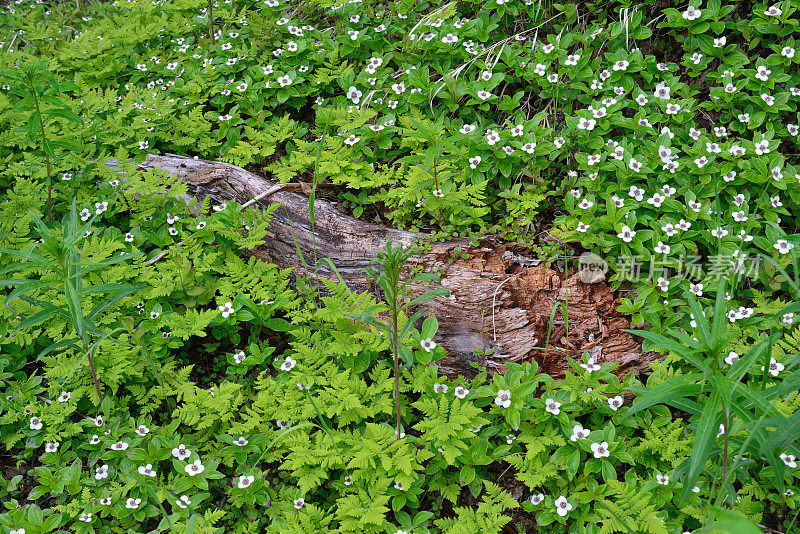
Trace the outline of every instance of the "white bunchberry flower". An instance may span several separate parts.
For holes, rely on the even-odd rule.
[[[637,233],[631,229],[625,224],[617,235],[617,237],[621,239],[627,243],[631,242],[633,238]]]
[[[144,476],[155,477],[157,476],[157,474],[154,469],[153,471],[152,464],[145,464],[147,465],[138,467],[138,472]]]
[[[772,376],[777,377],[781,371],[783,371],[785,367],[782,363],[778,362],[775,358],[771,358],[768,371]],[[761,366],[761,371],[765,370],[764,366]]]
[[[420,346],[421,344],[421,348],[427,352],[429,352],[437,347],[436,343],[434,342],[429,338],[428,339],[424,339],[420,341]]]
[[[202,464],[199,458],[192,463],[186,465],[184,469],[186,473],[190,476],[194,476],[202,473],[205,468]]]
[[[590,446],[591,450],[594,454],[594,457],[600,459],[598,458],[609,457],[611,452],[608,449],[608,443],[604,441],[599,443],[592,443]]]
[[[670,281],[663,277],[659,277],[656,284],[659,289],[664,292],[668,291]]]
[[[702,296],[703,294],[703,289],[704,285],[701,283],[690,283],[690,292],[694,294],[698,297]]]
[[[783,255],[787,254],[794,248],[794,244],[790,243],[784,239],[778,239],[776,243],[772,245],[779,253]]]
[[[96,468],[96,471],[94,477],[97,480],[101,480],[108,477],[109,476],[108,469],[109,471],[109,466],[105,464],[101,466]]]
[[[545,410],[550,413],[554,415],[558,415],[560,413],[560,409],[561,403],[557,402],[550,398],[545,399]]]
[[[446,393],[449,387],[445,384],[437,383],[435,383],[433,387],[435,393]]]
[[[623,404],[623,398],[620,396],[616,396],[612,398],[609,398],[607,402],[608,402],[609,406],[613,411],[617,411]]]
[[[779,457],[788,467],[793,469],[797,467],[796,459],[794,455],[790,455],[785,453],[781,453]]]
[[[592,430],[582,428],[584,427],[579,424],[574,425],[572,434],[570,438],[571,441],[575,442],[580,439],[587,439]]]
[[[137,509],[141,503],[141,499],[139,498],[136,499],[132,498],[128,498],[126,501],[126,508],[131,509]]]
[[[733,365],[735,362],[739,360],[740,356],[736,352],[730,351],[728,355],[724,358],[724,362],[729,365]]]
[[[671,247],[661,241],[659,241],[655,248],[655,251],[659,253],[665,254],[669,254]]]
[[[658,473],[656,476],[656,480],[659,485],[668,485],[669,483],[669,476]]]
[[[185,447],[182,443],[177,447],[172,449],[171,454],[176,458],[181,461],[185,460],[191,456],[191,451],[185,448]]]
[[[454,395],[460,399],[464,399],[469,393],[469,390],[466,389],[459,385],[454,390]]]
[[[254,482],[255,478],[255,477],[251,475],[249,476],[240,476],[237,484],[238,488],[243,489],[248,487]]]
[[[286,356],[286,357],[283,363],[281,364],[280,369],[287,372],[291,371],[296,365],[296,360],[292,359],[291,356]]]
[[[559,516],[564,517],[572,510],[573,506],[568,502],[566,497],[562,495],[555,501],[556,510]]]
[[[581,363],[580,366],[585,369],[588,373],[592,373],[593,372],[601,369],[600,365],[596,364],[593,358],[589,358],[587,362],[585,363]]]
[[[361,138],[355,135],[356,134],[351,134],[349,137],[344,140],[344,143],[351,147],[360,141]]]
[[[700,17],[702,13],[702,11],[690,5],[682,14],[683,18],[688,21],[692,21]]]
[[[231,302],[227,302],[223,305],[218,307],[219,312],[220,311],[223,318],[227,318],[230,315],[235,311],[233,307]]]
[[[495,404],[504,408],[508,408],[511,404],[511,392],[508,390],[499,390],[495,399]]]

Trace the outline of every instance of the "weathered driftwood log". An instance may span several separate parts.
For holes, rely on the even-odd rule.
[[[599,362],[618,361],[620,373],[644,369],[655,355],[643,354],[638,339],[622,330],[630,327],[629,319],[615,311],[620,302],[604,283],[584,284],[575,273],[567,278],[534,260],[527,260],[488,238],[475,247],[466,238],[431,243],[426,253],[412,259],[413,264],[422,266],[426,272],[442,272],[442,285],[450,290],[452,296],[439,298],[427,305],[427,313],[436,315],[440,326],[435,341],[448,350],[448,356],[439,363],[442,371],[449,374],[474,374],[473,361],[483,363],[490,369],[503,371],[506,363],[536,360],[542,370],[554,376],[562,376],[567,365],[566,356],[579,357],[586,350]],[[304,269],[296,253],[296,243],[307,261],[315,255],[330,258],[348,284],[356,290],[369,287],[364,271],[387,240],[409,244],[426,239],[427,235],[388,228],[349,217],[325,199],[315,201],[315,224],[313,245],[307,195],[278,190],[256,205],[280,204],[270,228],[271,236],[252,254],[280,265]],[[232,165],[172,155],[159,156],[149,155],[140,168],[162,168],[185,182],[192,194],[220,201],[234,199],[243,203],[274,187],[276,183]],[[560,310],[555,316],[547,353],[541,347],[545,345],[552,309],[557,302],[562,302],[568,297],[569,340]],[[322,276],[334,277],[326,264],[320,261],[318,268]],[[475,354],[476,349],[494,352],[486,358]]]

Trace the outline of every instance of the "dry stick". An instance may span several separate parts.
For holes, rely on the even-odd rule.
[[[18,36],[19,38],[19,33],[15,34],[11,41],[7,50],[7,53],[10,53],[11,49],[13,46],[17,38]]]
[[[493,335],[493,339],[496,343],[495,313],[495,302],[497,293],[502,285],[511,279],[525,272],[525,269],[524,269],[510,276],[498,285],[494,292],[492,302],[492,317]]]
[[[243,210],[255,203],[283,189],[287,184],[277,184],[256,196],[242,205],[240,210]],[[148,267],[152,265],[160,260],[169,253],[169,249],[161,252],[148,261],[146,265]],[[180,246],[184,244],[181,240],[176,246]]]

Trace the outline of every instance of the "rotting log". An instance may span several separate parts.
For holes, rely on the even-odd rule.
[[[621,302],[604,282],[585,284],[575,272],[566,277],[534,259],[525,258],[489,237],[475,245],[467,239],[432,241],[429,235],[393,229],[356,219],[342,212],[331,201],[315,200],[315,222],[313,234],[308,208],[309,196],[276,188],[274,182],[233,165],[174,155],[148,155],[140,169],[160,168],[179,178],[188,185],[190,193],[198,197],[210,196],[216,203],[232,199],[244,203],[272,189],[267,197],[254,204],[254,208],[276,203],[280,205],[271,223],[270,234],[262,245],[250,252],[258,257],[303,272],[304,268],[295,250],[298,246],[308,262],[313,257],[330,259],[348,285],[355,290],[368,289],[369,284],[364,271],[388,239],[406,244],[426,242],[425,253],[413,257],[409,263],[442,274],[442,285],[450,290],[451,295],[426,304],[426,313],[437,316],[440,327],[434,340],[448,351],[447,357],[437,363],[447,375],[474,375],[473,361],[484,364],[491,370],[503,372],[507,363],[536,360],[541,370],[560,378],[567,367],[566,355],[576,358],[588,351],[598,363],[613,361],[619,363],[617,374],[644,370],[656,355],[644,352],[637,338],[623,330],[631,327],[629,319],[616,311]],[[547,352],[538,347],[545,346],[553,306],[568,299],[569,340],[561,311],[555,314]],[[325,262],[319,262],[317,270],[320,276],[335,277]],[[476,350],[494,352],[486,357],[474,354]],[[416,287],[411,292],[419,293],[428,288]]]

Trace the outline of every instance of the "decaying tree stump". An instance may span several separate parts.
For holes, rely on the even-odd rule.
[[[567,354],[574,358],[588,351],[599,362],[618,361],[620,374],[645,369],[655,355],[643,353],[637,337],[622,331],[630,326],[629,320],[615,310],[620,303],[604,282],[585,285],[574,272],[567,278],[533,259],[524,258],[488,237],[474,247],[467,238],[430,243],[425,253],[412,259],[412,263],[442,274],[442,285],[450,290],[451,297],[441,297],[427,304],[427,313],[437,316],[440,328],[434,340],[448,350],[448,356],[438,364],[446,374],[474,374],[473,361],[484,363],[488,368],[503,372],[508,362],[523,362],[535,359],[542,370],[556,377],[563,376]],[[317,258],[329,257],[350,287],[359,290],[369,286],[364,271],[387,240],[409,244],[426,240],[427,235],[389,228],[355,219],[339,211],[335,205],[325,200],[315,200],[315,242]],[[160,168],[178,177],[188,185],[191,193],[200,197],[210,196],[218,202],[233,199],[243,203],[274,187],[276,183],[232,165],[172,155],[159,156],[149,155],[140,168]],[[252,254],[282,266],[304,269],[296,252],[295,239],[307,261],[314,256],[307,195],[279,190],[256,205],[280,204],[270,228],[271,235]],[[553,306],[568,298],[569,337],[568,341],[561,310],[556,315],[547,352],[537,347],[544,347]],[[325,262],[319,262],[320,276],[334,277]],[[486,358],[473,354],[476,349],[494,351]],[[412,288],[419,293],[424,288]]]

